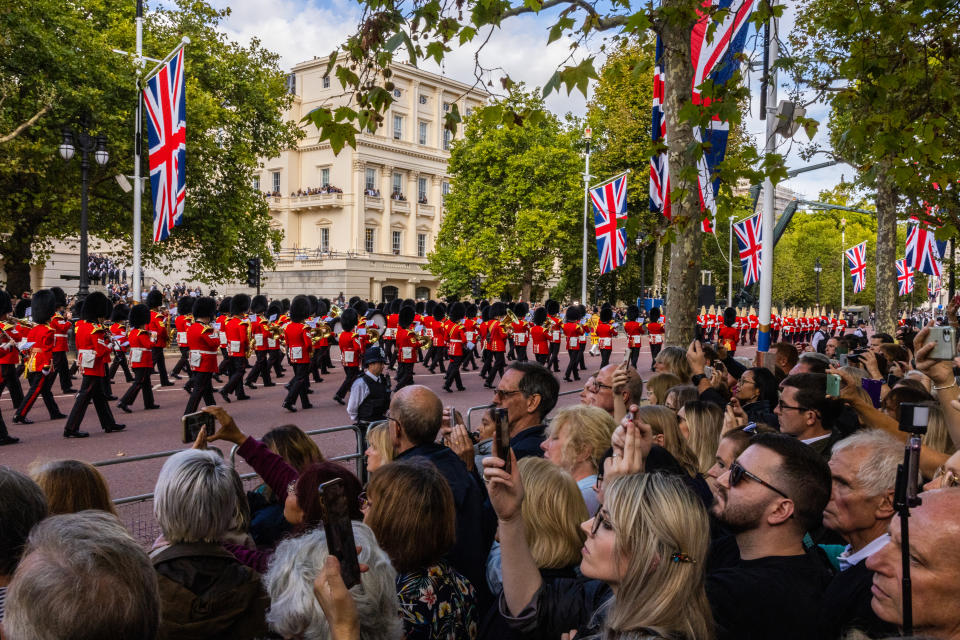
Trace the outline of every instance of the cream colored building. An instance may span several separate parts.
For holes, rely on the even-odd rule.
[[[358,295],[376,301],[395,297],[422,298],[436,296],[438,278],[423,268],[436,239],[443,213],[443,195],[450,187],[446,172],[452,135],[443,128],[444,117],[454,103],[463,118],[485,102],[488,94],[462,83],[400,63],[392,67],[395,103],[390,107],[377,134],[357,134],[356,149],[347,146],[336,156],[327,142],[319,142],[319,131],[312,125],[305,125],[306,136],[298,145],[275,158],[262,160],[262,170],[254,179],[255,187],[266,193],[274,226],[284,232],[283,248],[276,256],[276,271],[264,273],[263,290],[276,297],[307,293],[330,297]],[[295,96],[287,117],[297,123],[315,107],[346,105],[348,100],[334,75],[326,76],[327,58],[318,58],[294,66],[287,85]]]

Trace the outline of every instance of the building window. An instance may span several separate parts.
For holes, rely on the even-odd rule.
[[[324,75],[322,79],[322,86],[325,90],[326,89],[330,88],[330,78],[328,75]]]
[[[258,175],[253,177],[252,185],[254,190],[256,191],[260,191],[260,176]]]
[[[469,117],[472,115],[473,109],[471,108],[467,108],[465,112],[466,116]]]
[[[403,175],[400,173],[393,173],[392,179],[393,181],[392,189],[392,193],[394,197],[401,196],[403,195],[402,188]]]
[[[400,255],[401,251],[401,231],[395,230],[392,233],[392,250],[394,255]]]
[[[287,93],[292,95],[296,95],[296,75],[292,73],[286,76],[286,85]]]
[[[419,97],[419,104],[423,105],[427,104],[427,96],[421,94]]]
[[[421,204],[427,204],[427,178],[421,176],[418,180],[418,202]]]
[[[428,124],[425,122],[419,122],[419,145],[427,145],[427,140]]]
[[[329,252],[329,237],[330,229],[326,227],[320,229],[320,248],[322,252]]]
[[[328,187],[330,184],[330,168],[322,168],[321,171],[321,187]]]
[[[399,99],[402,95],[402,91],[399,89],[394,89],[393,92],[393,97]]]
[[[272,174],[272,185],[274,193],[280,193],[280,172],[275,170]]]
[[[375,168],[366,168],[365,173],[365,187],[368,192],[376,192],[376,181],[377,173]]]
[[[401,116],[395,115],[393,120],[394,126],[393,137],[398,140],[402,139],[403,129],[403,117]]]
[[[441,184],[442,190],[442,195],[445,196],[449,194],[451,190],[449,181],[444,180]]]
[[[374,229],[368,228],[365,231],[365,249],[367,253],[374,253]]]
[[[449,112],[450,110],[450,103],[448,102],[444,102],[443,105],[444,112]]]
[[[450,130],[444,128],[443,133],[443,150],[448,150],[449,152],[452,138],[452,134]]]
[[[415,298],[418,300],[426,300],[430,299],[431,293],[429,287],[416,287],[415,292]]]
[[[420,233],[417,236],[417,253],[418,257],[425,257],[426,251],[426,234]]]

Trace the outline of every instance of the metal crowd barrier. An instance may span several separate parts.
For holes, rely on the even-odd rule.
[[[480,405],[468,408],[466,412],[465,421],[468,431],[472,431],[472,416],[474,412],[480,411],[484,411],[495,406],[492,404]],[[582,389],[574,389],[572,390],[564,391],[559,393],[558,397],[571,395],[580,393]]]
[[[152,510],[153,492],[115,499],[113,503],[120,518],[139,542],[145,546],[151,545],[161,533]],[[356,443],[356,452],[328,458],[328,460],[340,462],[352,460],[356,461],[355,471],[358,477],[362,477],[365,471],[364,444],[360,429],[355,425],[344,425],[340,426],[310,430],[305,432],[309,436],[320,436],[343,431],[354,431]],[[105,460],[92,463],[94,467],[104,467],[169,457],[184,449],[166,451]],[[233,445],[228,455],[229,464],[234,468],[237,445]],[[257,473],[246,473],[239,476],[245,482],[258,477]]]

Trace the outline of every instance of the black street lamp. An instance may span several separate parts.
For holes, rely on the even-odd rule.
[[[84,117],[77,131],[65,126],[62,130],[62,142],[59,148],[60,155],[66,162],[70,161],[79,149],[81,156],[81,172],[82,176],[80,238],[80,282],[77,296],[80,301],[84,300],[88,293],[88,191],[89,185],[88,172],[90,165],[88,156],[92,153],[97,164],[103,166],[109,161],[109,155],[106,149],[106,137],[102,134],[94,136],[89,133],[89,121]]]
[[[820,274],[822,269],[819,257],[818,257],[815,262],[814,270],[816,274],[816,292],[817,306],[820,307]]]
[[[636,242],[641,261],[641,279],[640,296],[642,301],[646,298],[645,291],[645,253],[646,239],[648,235],[645,231],[639,231]]]

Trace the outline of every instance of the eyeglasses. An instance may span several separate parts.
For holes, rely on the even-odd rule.
[[[593,519],[593,523],[591,529],[591,537],[595,537],[601,525],[605,525],[609,528],[613,529],[613,524],[604,513],[602,507],[596,514]]]
[[[805,407],[799,406],[795,406],[787,405],[781,400],[779,400],[777,405],[781,410],[785,410],[808,411],[809,409]]]
[[[934,482],[935,481],[939,480],[939,488],[947,488],[960,486],[960,477],[953,470],[941,465],[936,471],[933,477]]]
[[[599,393],[601,389],[613,389],[612,385],[607,385],[595,380],[593,382],[588,384],[587,387],[591,392],[595,393]]]
[[[734,462],[731,466],[729,472],[729,485],[733,487],[737,486],[745,476],[771,490],[785,498],[790,499],[784,492],[778,489],[747,470],[738,462]]]
[[[494,397],[498,397],[502,399],[513,395],[522,392],[518,389],[510,390],[502,390],[498,388],[493,391]]]

